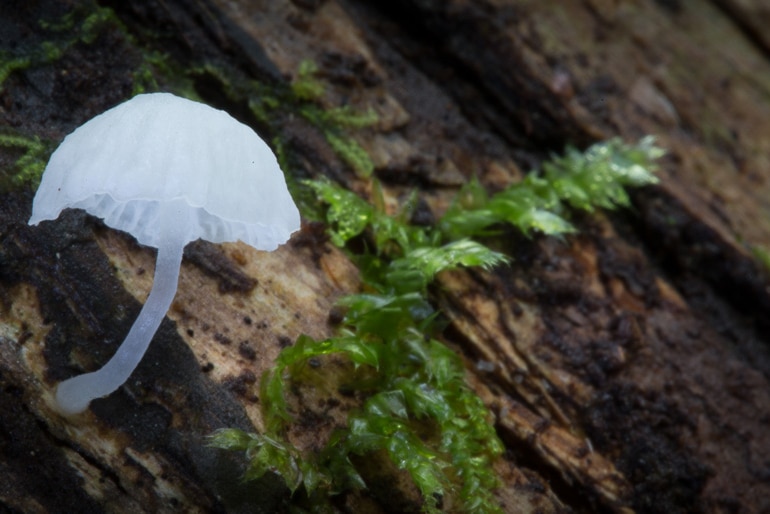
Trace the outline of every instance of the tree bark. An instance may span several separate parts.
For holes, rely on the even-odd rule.
[[[770,512],[770,113],[770,42],[764,29],[770,13],[762,0],[660,0],[655,2],[487,0],[235,0],[82,3],[42,0],[0,6],[0,115],[4,134],[19,134],[55,144],[86,120],[129,97],[138,87],[190,93],[253,126],[268,141],[279,135],[294,178],[326,175],[365,195],[368,188],[314,127],[284,108],[272,119],[260,119],[249,105],[261,87],[285,87],[305,60],[316,62],[324,88],[323,105],[376,110],[379,122],[352,135],[370,155],[389,204],[417,189],[430,220],[441,214],[462,183],[476,175],[491,192],[517,180],[551,154],[618,135],[631,141],[652,133],[669,153],[661,162],[660,185],[633,192],[633,210],[573,216],[580,234],[560,240],[507,233],[491,243],[512,257],[512,263],[487,273],[473,269],[441,274],[431,296],[451,322],[442,337],[466,359],[469,383],[488,405],[507,451],[495,468],[503,481],[497,496],[505,512]],[[321,339],[335,332],[328,318],[337,298],[359,290],[358,270],[312,223],[274,253],[259,252],[241,244],[195,243],[186,249],[177,297],[145,357],[127,385],[75,418],[63,418],[54,408],[53,392],[58,381],[106,363],[128,330],[152,284],[154,252],[79,211],[67,211],[58,221],[27,227],[33,192],[29,187],[5,187],[0,208],[0,512],[279,512],[287,509],[288,492],[276,476],[241,484],[242,460],[206,445],[206,436],[222,426],[262,431],[258,378],[301,333]],[[356,403],[334,391],[302,389],[298,404],[313,421],[293,430],[292,437],[301,448],[315,448]],[[374,487],[338,500],[339,511],[392,512],[418,508],[410,485],[392,474],[373,478]],[[0,147],[0,166],[8,178],[18,169],[19,147]],[[99,6],[112,8],[115,16],[89,17]]]

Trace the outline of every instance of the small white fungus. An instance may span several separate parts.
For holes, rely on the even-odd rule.
[[[283,175],[271,150],[252,129],[219,110],[165,92],[137,96],[93,118],[67,136],[51,157],[34,200],[30,225],[57,218],[64,208],[80,208],[102,219],[110,227],[130,233],[141,243],[158,249],[154,282],[150,295],[125,340],[111,360],[100,370],[75,377],[58,384],[56,398],[60,408],[66,414],[82,413],[92,400],[112,393],[126,381],[141,359],[175,295],[183,248],[188,242],[201,238],[215,243],[241,240],[260,250],[273,250],[299,228],[299,213],[287,189]]]

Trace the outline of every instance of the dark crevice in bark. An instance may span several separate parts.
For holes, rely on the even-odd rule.
[[[765,34],[767,29],[762,20],[754,20],[755,24],[749,19],[753,14],[743,9],[739,2],[735,0],[712,0],[710,1],[730,19],[731,19],[744,35],[759,51],[766,58],[770,60],[770,47],[767,40],[763,35],[763,29]],[[770,18],[770,8],[766,8],[765,15]]]
[[[523,148],[545,148],[561,151],[567,143],[585,145],[593,140],[576,125],[558,100],[541,93],[548,88],[529,71],[521,54],[522,49],[508,38],[510,34],[497,18],[499,13],[482,2],[464,3],[461,7],[449,6],[444,2],[409,1],[405,0],[359,4],[347,0],[348,9],[367,15],[370,24],[378,33],[375,39],[387,41],[413,65],[448,93],[462,109],[465,116],[479,129],[487,128],[498,134],[512,146]]]
[[[760,268],[755,260],[733,247],[708,226],[685,208],[674,198],[658,188],[648,188],[634,194],[641,219],[640,235],[643,239],[652,258],[676,281],[678,277],[695,276],[712,287],[715,295],[728,303],[738,312],[753,319],[757,332],[766,334],[770,329],[770,285],[765,271]]]

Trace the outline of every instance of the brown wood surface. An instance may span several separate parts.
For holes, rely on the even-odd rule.
[[[0,90],[0,126],[56,143],[81,123],[130,96],[146,54],[161,51],[174,66],[150,69],[163,91],[191,87],[206,101],[253,125],[267,140],[280,133],[297,176],[326,175],[365,195],[368,190],[311,125],[289,114],[265,124],[249,113],[244,83],[288,84],[303,60],[314,60],[325,88],[324,105],[375,109],[379,122],[353,135],[372,157],[390,203],[416,188],[435,218],[460,185],[474,174],[491,190],[503,187],[567,144],[582,146],[617,135],[631,141],[652,133],[670,153],[662,160],[661,185],[635,192],[631,211],[576,216],[580,233],[561,241],[508,233],[491,243],[514,258],[512,264],[487,272],[470,270],[442,274],[432,297],[452,321],[443,338],[467,359],[469,382],[490,407],[507,451],[496,467],[504,483],[497,495],[505,512],[770,512],[770,280],[754,251],[770,248],[770,14],[764,0],[517,0],[168,0],[101,3],[117,13],[89,40],[76,40],[58,57],[10,72]],[[66,212],[58,222],[27,227],[33,190],[10,189],[0,196],[0,512],[281,512],[289,494],[276,478],[241,485],[238,457],[207,447],[205,437],[218,427],[262,428],[257,382],[281,349],[304,333],[320,339],[334,332],[328,318],[336,298],[358,290],[356,268],[310,224],[275,253],[257,252],[242,244],[188,246],[176,299],[140,367],[125,386],[78,418],[66,419],[54,412],[52,392],[57,381],[105,363],[130,326],[151,286],[155,254],[80,212]],[[33,55],[44,41],[66,39],[40,23],[95,8],[89,1],[6,1],[0,8],[0,57]],[[412,487],[396,474],[370,469],[371,489],[339,498],[340,512],[401,512],[420,508]],[[307,421],[290,434],[298,446],[312,449],[355,406],[349,397],[326,403],[334,388],[306,387],[296,400]],[[0,165],[11,171],[17,151],[1,148]]]

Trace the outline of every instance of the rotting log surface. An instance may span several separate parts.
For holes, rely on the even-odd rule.
[[[89,40],[75,41],[58,57],[10,72],[0,91],[0,114],[4,128],[56,142],[84,121],[129,96],[147,51],[163,51],[175,66],[153,71],[162,90],[189,83],[202,98],[254,126],[267,138],[280,131],[299,173],[326,174],[364,193],[361,184],[312,127],[289,115],[265,124],[254,118],[238,91],[203,69],[207,65],[266,83],[285,83],[306,58],[318,63],[327,105],[376,109],[380,122],[355,135],[372,157],[390,200],[416,187],[425,200],[426,220],[440,213],[459,184],[475,174],[491,190],[502,187],[568,143],[579,145],[618,135],[631,140],[653,133],[671,153],[662,161],[661,185],[634,193],[632,211],[576,218],[581,234],[561,241],[507,234],[494,243],[513,257],[513,264],[485,274],[474,270],[443,274],[433,296],[452,322],[444,338],[467,358],[470,382],[490,407],[508,451],[497,467],[504,484],[498,495],[506,512],[770,512],[770,282],[751,251],[770,250],[770,55],[766,30],[769,13],[762,0],[624,2],[588,0],[570,2],[485,0],[289,1],[169,0],[164,2],[104,2],[117,13]],[[285,508],[287,491],[272,477],[247,486],[238,483],[239,459],[205,446],[205,435],[222,426],[260,430],[258,379],[280,350],[303,332],[319,338],[332,332],[327,319],[336,298],[357,289],[356,269],[310,225],[277,252],[265,255],[238,244],[219,247],[202,243],[187,248],[177,298],[142,364],[126,386],[74,421],[61,418],[52,409],[52,389],[59,380],[105,363],[130,326],[151,284],[154,255],[80,212],[67,212],[60,221],[27,228],[32,192],[10,190],[0,200],[0,512],[248,512],[256,505],[267,513]],[[62,19],[73,7],[69,1],[5,2],[0,9],[0,44],[5,56],[34,55],[44,41],[67,39],[38,22]],[[397,479],[377,477],[371,491],[338,499],[341,512],[396,512],[413,506],[410,489]],[[310,413],[292,437],[308,449],[340,421],[351,400],[324,403],[304,388],[300,406]],[[2,148],[0,166],[10,171],[18,152]]]

